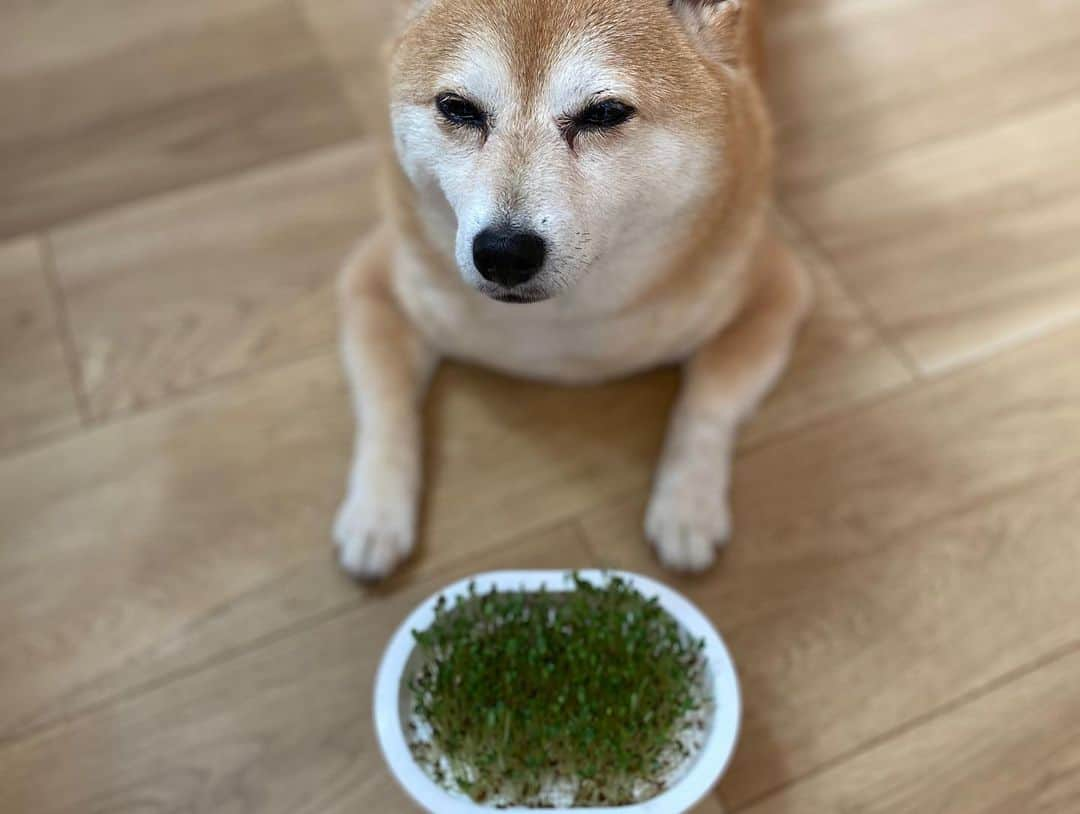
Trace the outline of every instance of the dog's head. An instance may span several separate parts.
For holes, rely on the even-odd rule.
[[[699,202],[694,193],[715,188],[722,160],[729,101],[727,86],[738,52],[740,0],[415,0],[417,7],[394,53],[391,78],[393,131],[399,161],[419,191],[443,197],[456,220],[455,259],[464,280],[486,295],[507,302],[539,302],[575,285],[605,253],[675,225]]]

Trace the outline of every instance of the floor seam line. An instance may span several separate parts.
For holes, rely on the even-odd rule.
[[[55,326],[58,332],[68,374],[69,384],[72,390],[81,425],[72,434],[79,433],[92,426],[94,421],[82,363],[72,323],[70,305],[62,284],[51,238],[47,232],[42,232],[37,236],[38,248],[42,271],[50,294]]]
[[[865,742],[809,770],[747,800],[730,809],[730,814],[748,811],[762,803],[802,783],[847,764],[861,756],[925,726],[937,719],[947,716],[1022,681],[1039,671],[1071,657],[1080,651],[1080,638],[1074,640],[988,681],[939,706],[886,731],[870,738]]]
[[[893,354],[902,365],[913,381],[920,381],[927,378],[917,360],[912,356],[903,342],[895,336],[882,317],[857,288],[844,277],[836,260],[805,222],[787,204],[778,201],[776,206],[781,216],[795,232],[797,238],[812,255],[813,260],[822,264],[831,274],[836,283],[866,321],[878,338]]]

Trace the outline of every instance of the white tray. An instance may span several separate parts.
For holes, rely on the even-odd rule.
[[[377,674],[374,699],[375,726],[381,749],[397,781],[420,806],[433,814],[475,814],[495,811],[512,814],[534,814],[538,811],[586,814],[680,814],[691,809],[706,796],[724,773],[733,754],[741,721],[741,697],[732,659],[719,634],[705,616],[681,594],[649,578],[628,572],[588,570],[578,572],[583,579],[600,584],[607,576],[620,576],[647,597],[657,597],[662,607],[678,621],[692,637],[705,640],[704,654],[715,712],[704,745],[687,771],[663,793],[645,802],[620,807],[594,808],[504,808],[482,805],[443,789],[415,762],[406,740],[405,723],[411,710],[411,695],[403,680],[415,646],[412,631],[427,629],[434,621],[437,598],[444,595],[451,604],[456,597],[467,593],[471,582],[481,594],[493,587],[501,591],[536,591],[544,584],[549,591],[568,590],[573,587],[566,579],[566,571],[495,571],[470,577],[437,592],[415,609],[395,633],[383,656]]]

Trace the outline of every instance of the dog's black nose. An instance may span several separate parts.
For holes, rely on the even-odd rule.
[[[474,240],[473,257],[476,268],[485,279],[507,287],[515,287],[532,279],[543,265],[546,255],[546,243],[538,234],[527,232],[488,228],[479,233]]]

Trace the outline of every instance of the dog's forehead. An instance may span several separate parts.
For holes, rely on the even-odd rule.
[[[623,92],[658,65],[654,55],[664,52],[664,41],[671,37],[673,29],[666,0],[443,0],[434,4],[425,26],[428,35],[443,39],[440,50],[446,57],[439,72],[442,82],[461,86],[480,96],[511,93],[518,98],[542,100],[557,104],[561,99],[602,91]]]
[[[578,41],[568,38],[547,53],[542,61],[538,60],[534,70],[523,71],[515,58],[515,52],[505,46],[494,31],[463,41],[458,57],[451,61],[439,83],[452,88],[460,88],[481,101],[503,104],[513,99],[544,108],[560,109],[579,103],[582,98],[600,93],[624,96],[633,96],[631,77],[619,68],[619,60],[602,42]]]

